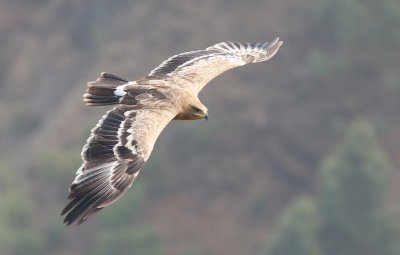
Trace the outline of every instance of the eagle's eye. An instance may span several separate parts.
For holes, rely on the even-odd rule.
[[[193,113],[197,114],[201,114],[202,112],[202,110],[196,107],[192,106]]]

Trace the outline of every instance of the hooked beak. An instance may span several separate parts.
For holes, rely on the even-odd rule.
[[[204,117],[207,122],[209,117],[207,112],[204,116]]]

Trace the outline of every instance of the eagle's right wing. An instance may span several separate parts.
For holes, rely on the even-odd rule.
[[[149,77],[169,77],[173,79],[174,84],[190,89],[193,93],[197,94],[208,82],[220,74],[230,69],[250,63],[262,62],[267,60],[274,56],[282,44],[278,37],[271,42],[259,43],[253,43],[223,42],[207,48],[204,50],[194,51],[178,54],[168,59],[155,69],[149,73]]]

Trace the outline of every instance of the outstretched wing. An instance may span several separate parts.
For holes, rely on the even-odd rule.
[[[86,220],[89,216],[115,201],[127,191],[149,157],[153,148],[155,141],[163,129],[176,114],[168,104],[164,105],[160,103],[153,107],[146,105],[142,106],[138,105],[133,106],[123,105],[118,106],[106,113],[91,132],[91,135],[88,140],[82,151],[83,165],[78,169],[76,177],[70,188],[69,202],[63,210],[62,215],[66,214],[64,222],[68,225],[78,220],[78,225]]]
[[[211,80],[220,74],[230,69],[250,63],[262,62],[267,60],[274,56],[282,44],[278,37],[271,42],[261,43],[253,43],[223,42],[210,47],[204,50],[194,51],[178,54],[168,59],[155,69],[149,73],[149,76],[168,76],[174,78],[174,83],[191,90],[196,94]]]

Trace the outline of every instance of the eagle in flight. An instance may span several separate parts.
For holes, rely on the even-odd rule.
[[[76,221],[79,225],[91,215],[119,199],[130,187],[148,159],[158,136],[171,120],[194,120],[208,117],[207,109],[198,98],[198,94],[209,81],[225,71],[246,64],[266,61],[275,55],[282,43],[278,37],[271,42],[253,43],[223,42],[202,50],[186,52],[170,57],[146,76],[136,81],[130,81],[109,73],[101,73],[100,77],[95,81],[88,83],[86,92],[83,96],[86,105],[91,106],[116,105],[113,109],[109,110],[91,131],[91,134],[82,150],[83,165],[76,171],[76,177],[69,189],[68,203],[62,211],[65,216],[64,223],[69,225]]]

